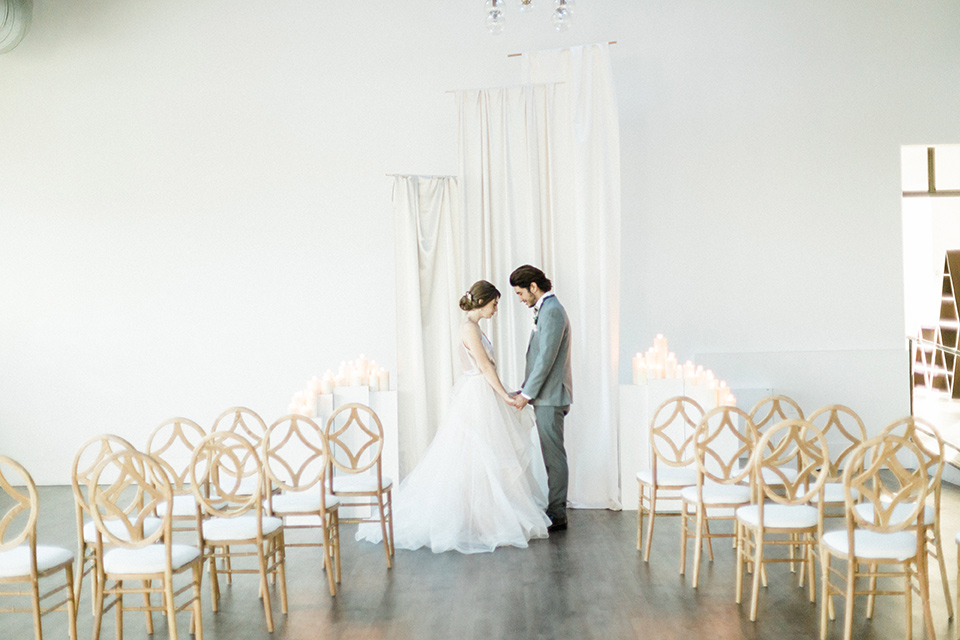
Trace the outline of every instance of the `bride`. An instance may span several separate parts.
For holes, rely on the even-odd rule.
[[[416,468],[400,484],[393,499],[394,533],[395,547],[409,549],[428,547],[434,552],[456,550],[465,553],[489,552],[500,546],[526,547],[530,538],[545,538],[550,521],[541,508],[545,505],[545,473],[531,410],[517,411],[497,374],[491,344],[478,325],[479,320],[492,318],[496,312],[500,293],[492,283],[482,280],[475,283],[460,300],[460,307],[467,312],[460,329],[459,351],[463,374],[454,387],[449,407],[434,439]],[[357,540],[382,541],[379,524],[364,524],[358,529]]]

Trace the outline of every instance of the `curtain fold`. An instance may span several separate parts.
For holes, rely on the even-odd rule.
[[[399,430],[399,461],[401,478],[412,470],[432,440],[448,402],[459,367],[456,350],[460,313],[457,302],[465,289],[461,279],[458,212],[459,202],[458,180],[452,177],[395,176],[392,197],[395,214],[397,317],[397,339]]]

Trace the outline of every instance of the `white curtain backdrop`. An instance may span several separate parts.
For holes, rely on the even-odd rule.
[[[464,290],[461,277],[458,217],[459,200],[457,179],[453,177],[398,176],[394,180],[392,197],[395,213],[398,353],[399,459],[401,477],[405,476],[415,465],[433,438],[459,370],[456,348],[460,315],[457,303]]]
[[[541,267],[554,283],[554,290],[570,316],[573,332],[574,404],[564,426],[570,469],[569,501],[577,507],[619,508],[617,429],[617,371],[620,269],[620,186],[618,117],[613,93],[608,50],[604,44],[523,55],[524,86],[458,92],[462,244],[461,264],[467,282],[485,277],[501,288],[505,298],[491,328],[500,373],[508,387],[518,388],[523,376],[523,358],[533,321],[530,312],[513,297],[507,280],[512,269],[527,262]]]

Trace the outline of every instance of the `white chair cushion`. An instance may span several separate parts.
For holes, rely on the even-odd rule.
[[[174,496],[173,503],[173,517],[193,516],[196,514],[197,504],[196,498],[192,495],[188,494]],[[160,515],[164,515],[167,509],[167,505],[165,502],[158,505],[157,511]]]
[[[682,487],[696,484],[696,470],[692,468],[664,466],[658,466],[657,471],[657,482],[658,486],[671,487]],[[637,479],[644,484],[649,485],[653,485],[653,470],[644,470],[637,473]]]
[[[890,524],[895,525],[904,522],[913,512],[915,508],[915,503],[902,503],[895,506],[890,520]],[[868,502],[856,504],[855,508],[858,514],[865,520],[869,522],[873,522],[874,516],[873,509],[873,505]],[[935,511],[934,507],[930,505],[924,505],[924,523],[927,525],[932,525],[934,521]]]
[[[30,550],[28,545],[22,545],[11,549],[0,552],[0,578],[11,578],[30,575]],[[64,563],[73,562],[74,554],[67,549],[37,545],[37,569],[39,574]]]
[[[838,482],[829,482],[824,484],[824,504],[843,504],[845,500],[844,493],[843,484]],[[855,488],[852,493],[854,498],[855,499],[859,498],[859,493]],[[812,502],[816,503],[819,497],[815,495],[812,500]]]
[[[119,520],[106,520],[104,523],[109,531],[117,538],[123,540],[129,540],[129,535],[125,525]],[[154,534],[162,525],[162,520],[154,517],[148,517],[144,519],[144,536],[147,537]],[[95,543],[96,528],[96,524],[92,521],[85,523],[83,530],[84,541],[88,543]]]
[[[703,503],[707,505],[716,504],[741,504],[750,502],[750,488],[742,485],[726,485],[709,483],[703,485]],[[680,493],[682,498],[689,502],[695,503],[699,502],[699,496],[696,486],[690,486],[682,489]]]
[[[377,489],[377,482],[376,477],[368,474],[343,474],[335,477],[333,482],[334,492],[344,492],[348,493],[359,492],[375,492]],[[393,485],[391,479],[387,477],[382,478],[383,483],[382,487],[385,491]]]
[[[769,503],[764,505],[763,515],[765,527],[780,529],[806,529],[817,525],[818,517],[818,510],[814,507],[807,505],[786,505]],[[749,505],[737,508],[736,513],[737,519],[746,525],[755,528],[759,526],[759,505]]]
[[[859,529],[854,531],[854,544],[856,557],[867,559],[882,559],[903,560],[914,557],[917,551],[917,542],[913,533],[906,531],[883,533]],[[835,551],[837,555],[845,555],[849,553],[847,532],[846,529],[825,533],[820,542]]]
[[[203,521],[202,528],[204,538],[209,541],[255,540],[257,533],[256,516],[240,516],[235,518],[213,518]],[[282,526],[282,519],[263,515],[262,522],[263,535],[269,535]]]
[[[273,512],[279,514],[320,512],[321,504],[320,496],[317,492],[311,491],[304,491],[300,492],[288,492],[279,494],[272,497],[272,504]],[[325,503],[328,510],[333,507],[338,505],[338,499],[333,496],[327,495],[325,499]],[[263,502],[266,508],[267,501]]]
[[[104,570],[110,575],[125,574],[160,573],[165,572],[166,562],[166,552],[163,544],[155,544],[137,549],[115,548],[108,551],[104,554]],[[200,550],[193,546],[174,543],[171,547],[172,569],[177,570],[195,560],[200,556]]]

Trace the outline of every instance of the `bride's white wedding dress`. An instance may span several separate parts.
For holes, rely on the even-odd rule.
[[[434,552],[456,550],[465,553],[489,552],[500,546],[526,547],[530,538],[545,538],[550,521],[544,513],[546,477],[532,412],[529,408],[519,412],[503,400],[488,384],[462,342],[459,351],[464,373],[455,385],[448,411],[434,439],[416,468],[400,484],[393,498],[394,541],[397,548],[408,549],[428,547]],[[377,542],[382,541],[380,524],[361,524],[356,539]],[[493,361],[492,346],[483,334],[482,341],[488,357]]]

